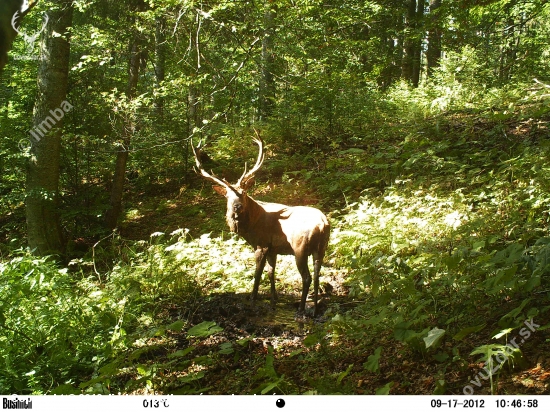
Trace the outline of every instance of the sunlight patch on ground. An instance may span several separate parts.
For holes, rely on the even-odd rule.
[[[126,220],[132,221],[133,220],[137,220],[142,218],[145,216],[137,209],[131,209],[126,212],[126,217],[125,215]]]

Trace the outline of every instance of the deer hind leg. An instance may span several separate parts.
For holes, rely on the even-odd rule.
[[[326,227],[326,232],[322,232],[317,240],[317,247],[313,251],[312,255],[314,268],[314,317],[316,317],[318,313],[318,299],[319,283],[320,273],[323,261],[328,243],[328,239],[330,227]]]
[[[267,255],[267,249],[257,248],[255,252],[256,267],[255,271],[254,280],[254,284],[251,299],[252,303],[256,300],[259,288],[262,273],[265,266]]]
[[[318,316],[317,315],[318,289],[319,291],[319,281],[321,266],[322,266],[323,254],[315,253],[313,253],[314,275],[314,317]]]
[[[302,293],[299,309],[300,314],[305,312],[305,304],[310,285],[312,280],[308,266],[308,256],[304,254],[301,255],[297,254],[295,258],[296,258],[296,264],[299,271],[301,275],[303,284]]]
[[[268,252],[267,255],[267,261],[269,265],[268,274],[269,280],[270,278],[271,290],[271,304],[275,306],[275,302],[277,299],[277,295],[275,287],[275,271],[277,256],[277,254],[272,252]]]

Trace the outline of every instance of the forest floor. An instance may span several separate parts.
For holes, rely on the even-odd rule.
[[[215,292],[198,299],[191,308],[173,307],[165,309],[166,321],[185,319],[192,325],[211,320],[224,329],[220,333],[196,342],[195,355],[206,356],[225,344],[226,354],[222,351],[201,382],[201,391],[215,394],[254,393],[264,389],[266,380],[272,382],[274,391],[286,390],[292,393],[307,393],[313,386],[319,393],[340,393],[372,394],[385,385],[389,386],[391,394],[433,394],[441,384],[441,394],[464,394],[467,386],[476,394],[491,394],[491,384],[483,370],[484,362],[472,363],[470,354],[475,348],[492,343],[494,331],[486,328],[458,343],[446,341],[444,351],[455,355],[452,361],[442,363],[429,354],[411,352],[410,344],[396,340],[394,334],[387,330],[375,336],[366,331],[360,341],[361,351],[357,350],[357,340],[340,337],[336,346],[327,341],[308,344],[307,340],[322,328],[323,323],[354,308],[359,302],[349,295],[348,270],[325,261],[322,275],[323,301],[320,307],[328,315],[297,322],[295,318],[300,280],[291,262],[278,277],[277,289],[283,291],[275,308],[268,304],[267,296],[252,308],[248,300],[251,292]],[[225,200],[213,192],[209,185],[192,175],[188,184],[172,182],[135,195],[128,200],[129,204],[140,205],[140,210],[125,220],[121,228],[122,236],[137,240],[145,239],[155,231],[169,232],[185,226],[193,238],[211,232],[215,236],[227,232],[224,220]],[[489,141],[505,147],[532,142],[547,137],[546,119],[537,121],[518,117],[494,124],[483,116],[457,114],[447,116],[445,128],[460,139],[460,135],[473,140],[474,147],[457,145],[457,151],[465,151],[461,156],[472,159],[484,155],[489,143],[478,137],[486,133]],[[521,340],[522,359],[504,363],[495,369],[493,393],[506,394],[550,394],[550,341],[547,330],[540,330]],[[266,186],[259,186],[256,199],[292,204],[317,204],[321,197],[303,188],[297,192],[276,179]],[[368,372],[365,367],[377,347],[385,348],[377,373]],[[176,338],[174,350],[184,349],[189,342],[184,333]],[[537,315],[537,322],[543,325],[550,323],[550,311],[542,312]],[[519,304],[509,297],[501,305],[504,313]],[[497,325],[503,311],[495,310],[492,319],[484,319],[488,325]],[[345,175],[353,171],[348,164],[342,164],[341,169],[331,172]],[[482,319],[487,307],[479,303],[478,313]],[[504,134],[508,140],[493,137],[495,132]],[[169,382],[161,391],[170,391],[174,389]],[[245,342],[235,346],[230,342]],[[267,290],[265,278],[263,289]],[[438,178],[433,175],[427,180]]]
[[[353,364],[344,393],[371,394],[388,382],[394,382],[391,387],[391,394],[433,394],[436,377],[440,370],[438,363],[432,359],[409,356],[405,344],[395,342],[390,334],[374,337],[364,336],[372,343],[372,351],[359,353],[351,342],[346,346],[339,345],[337,356],[331,356],[331,347],[326,348],[322,361],[316,363],[315,368],[297,357],[298,353],[305,355],[311,350],[304,347],[304,340],[315,328],[314,322],[326,320],[321,316],[318,320],[309,319],[305,324],[294,320],[297,297],[285,298],[274,309],[265,301],[251,310],[247,295],[226,294],[210,297],[192,314],[193,324],[214,320],[224,331],[201,342],[196,349],[195,355],[207,355],[224,343],[247,339],[246,350],[220,360],[214,367],[208,369],[208,378],[202,381],[207,394],[248,394],[258,390],[258,384],[255,380],[243,381],[241,377],[258,375],[270,346],[274,349],[277,374],[294,383],[298,393],[304,393],[313,385],[340,374]],[[513,371],[507,365],[493,378],[497,383],[494,393],[505,394],[549,394],[550,364],[550,344],[540,332],[521,345],[525,363]],[[479,378],[483,367],[481,363],[464,365],[461,371],[453,370],[444,374],[448,394],[462,395],[465,385],[472,386],[476,394],[491,394],[489,381]],[[365,373],[363,365],[377,346],[383,346],[385,350],[384,362],[380,364],[380,374]],[[469,350],[492,340],[490,334],[481,334],[468,342]],[[328,302],[351,306],[354,301],[343,294],[329,297]],[[188,343],[183,333],[177,350],[184,349]],[[478,387],[469,381],[476,381],[477,376]],[[162,390],[171,389],[169,385]]]
[[[391,333],[374,336],[364,335],[363,352],[358,352],[353,341],[340,340],[337,348],[320,344],[309,347],[304,346],[304,339],[319,329],[319,325],[330,319],[323,315],[329,306],[336,306],[341,313],[352,308],[359,302],[349,296],[349,288],[346,284],[346,272],[329,266],[323,268],[321,286],[320,317],[312,319],[311,298],[308,302],[308,318],[299,319],[295,317],[299,299],[299,277],[293,278],[294,293],[281,293],[275,308],[269,304],[267,280],[263,283],[264,294],[253,308],[249,301],[249,293],[215,293],[199,298],[191,308],[177,306],[167,307],[163,312],[164,322],[186,319],[192,325],[213,321],[224,330],[219,333],[195,343],[194,356],[209,356],[225,343],[229,349],[226,354],[221,353],[201,382],[201,393],[216,394],[245,394],[258,392],[266,374],[266,356],[273,352],[275,376],[292,384],[291,393],[306,393],[311,386],[322,389],[325,381],[327,389],[333,390],[332,381],[347,370],[348,377],[341,393],[371,394],[391,381],[391,394],[433,394],[438,376],[445,381],[445,394],[463,394],[468,384],[476,394],[491,394],[491,386],[483,370],[484,363],[463,363],[442,371],[440,363],[426,355],[412,356],[405,343],[395,341]],[[196,238],[208,227],[214,232],[224,227],[225,200],[214,193],[209,197],[210,185],[206,184],[199,193],[178,189],[175,183],[156,189],[156,197],[142,194],[128,200],[130,204],[140,204],[142,208],[138,216],[125,220],[121,228],[121,236],[136,240],[144,239],[159,228],[168,233],[184,225]],[[546,330],[533,334],[520,344],[524,359],[514,365],[505,362],[494,377],[493,392],[501,394],[550,394],[550,341]],[[172,334],[171,351],[156,353],[155,362],[170,361],[168,355],[173,351],[183,350],[191,344],[185,332]],[[460,347],[460,351],[465,355],[477,347],[491,342],[491,333],[486,329],[472,337]],[[376,374],[366,372],[364,366],[378,345],[384,347],[385,355],[380,364],[380,372]],[[156,390],[160,393],[177,391],[177,373]],[[314,365],[305,361],[308,353],[321,352]],[[182,213],[190,205],[197,205],[196,214]],[[548,324],[550,318],[548,313],[537,320]],[[285,386],[280,384],[272,391],[277,393]],[[486,320],[490,324],[499,322],[496,318]],[[451,351],[453,345],[447,341],[447,348]],[[167,198],[172,199],[166,208],[165,203]],[[231,342],[244,343],[231,346]],[[329,318],[336,313],[331,310]]]
[[[253,249],[229,233],[224,219],[226,201],[197,176],[150,182],[145,175],[128,184],[125,194],[126,211],[118,233],[107,234],[96,227],[68,266],[18,250],[2,261],[5,302],[19,301],[19,306],[5,306],[5,318],[38,340],[27,347],[4,346],[3,351],[20,360],[20,369],[7,375],[6,381],[31,393],[170,393],[241,394],[264,393],[303,394],[550,394],[550,299],[548,284],[550,269],[550,144],[548,108],[519,107],[518,113],[452,113],[433,119],[393,126],[386,138],[351,142],[329,153],[307,147],[302,154],[281,153],[274,143],[269,162],[289,171],[285,177],[268,168],[259,177],[252,195],[259,200],[316,206],[327,212],[332,226],[330,247],[321,272],[321,315],[295,318],[301,281],[292,256],[278,257],[276,280],[279,302],[272,308],[267,295],[268,279],[261,280],[259,300],[254,307],[249,303],[254,266]],[[21,202],[0,227],[0,238],[24,240],[24,208]],[[483,362],[503,353],[506,343],[515,337],[519,348],[488,376]],[[41,378],[26,375],[32,369]],[[198,327],[204,328],[196,334],[189,332]],[[30,376],[24,384],[18,376]],[[205,325],[215,328],[204,334]]]

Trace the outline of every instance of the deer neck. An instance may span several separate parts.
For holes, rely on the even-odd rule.
[[[233,220],[228,217],[228,224],[231,230],[244,238],[247,242],[253,246],[257,245],[257,238],[261,231],[256,228],[255,227],[257,223],[265,212],[263,208],[252,198],[248,197],[247,201],[246,210],[238,220]]]

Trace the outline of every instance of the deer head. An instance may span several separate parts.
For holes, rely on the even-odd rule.
[[[193,152],[196,166],[195,171],[215,184],[214,190],[223,196],[227,199],[227,208],[226,219],[231,231],[237,233],[241,233],[247,229],[250,211],[250,200],[247,194],[247,190],[251,187],[254,182],[254,177],[256,173],[261,167],[265,157],[264,147],[264,143],[260,136],[259,132],[255,129],[256,136],[253,139],[259,147],[259,152],[257,160],[253,168],[249,172],[245,163],[245,169],[242,175],[235,184],[231,184],[224,179],[217,177],[213,172],[209,173],[204,169],[194,146],[192,145]]]

